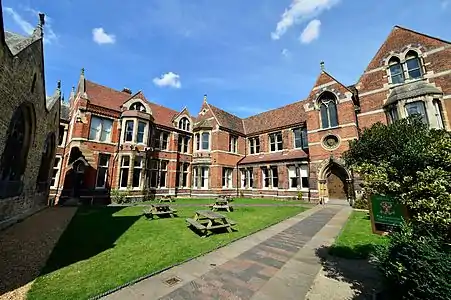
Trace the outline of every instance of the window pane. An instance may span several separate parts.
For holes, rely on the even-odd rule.
[[[162,134],[161,149],[165,150],[166,148],[167,150],[168,144],[168,134],[167,132],[163,132]]]
[[[141,169],[134,168],[136,169],[133,170],[132,187],[140,187],[140,181],[141,173]]]
[[[184,142],[183,148],[183,152],[186,153],[188,152],[188,148],[190,139],[189,137],[185,137]]]
[[[294,131],[293,129],[294,135],[295,148],[301,148],[302,146],[302,134],[300,129],[295,129]]]
[[[124,168],[122,169],[121,170],[121,180],[120,187],[127,187],[128,179],[128,170],[129,172],[128,168]]]
[[[415,69],[417,70],[409,70],[409,77],[413,79],[418,78],[420,78],[422,76],[421,71],[420,69]]]
[[[397,64],[390,66],[390,74],[392,79],[392,83],[403,83],[404,81],[404,77],[403,72],[402,65],[398,63],[399,64]]]
[[[420,115],[422,120],[425,124],[428,124],[428,121],[426,113],[425,106],[424,102],[420,101],[415,102],[406,104],[406,109],[409,116],[416,115]]]
[[[110,155],[103,154],[99,154],[99,166],[108,166],[109,156]]]
[[[420,69],[420,65],[419,60],[418,58],[414,58],[406,61],[407,68],[409,72],[409,75],[411,70],[415,70]],[[416,78],[415,76],[414,78]]]
[[[126,127],[125,134],[125,141],[132,141],[133,139],[133,133],[134,121],[126,121],[125,129]]]
[[[209,148],[209,134],[208,132],[206,133],[202,133],[202,150],[208,150]]]
[[[304,127],[302,130],[302,148],[307,149],[308,147],[308,137],[307,128]]]
[[[140,156],[136,156],[134,160],[134,166],[137,167],[141,167],[142,165],[142,157]]]
[[[330,121],[330,126],[333,127],[338,126],[338,122],[337,111],[336,103],[334,101],[330,101],[332,102],[329,102],[328,106]]]
[[[200,150],[200,134],[196,134],[196,150]]]
[[[138,122],[137,139],[137,143],[143,143],[144,141],[144,135],[146,124],[145,122],[140,122],[142,121]]]
[[[99,167],[98,169],[97,180],[96,187],[104,187],[105,185],[106,180],[107,168],[103,167]]]
[[[301,182],[302,188],[308,188],[309,186],[309,182],[308,177],[301,177]]]
[[[128,156],[123,156],[122,159],[122,164],[120,165],[125,166],[129,166],[130,164],[130,157]]]
[[[320,110],[322,126],[322,128],[327,128],[329,127],[328,112],[327,106],[323,103],[321,103]]]
[[[93,116],[91,119],[91,123],[89,139],[94,140],[95,140],[98,138],[101,128],[101,119]]]

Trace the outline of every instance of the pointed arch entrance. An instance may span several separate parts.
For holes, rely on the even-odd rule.
[[[353,188],[352,187],[352,176],[348,169],[344,165],[341,159],[331,158],[324,161],[319,165],[318,172],[319,195],[320,199],[327,201],[332,200],[345,200],[349,202],[351,201]]]

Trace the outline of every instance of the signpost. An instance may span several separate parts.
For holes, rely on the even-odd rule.
[[[407,215],[405,208],[403,205],[396,203],[392,197],[385,195],[371,195],[370,200],[370,215],[373,233],[384,235],[396,228],[400,226]]]

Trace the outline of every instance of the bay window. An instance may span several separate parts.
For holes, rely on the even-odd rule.
[[[416,102],[407,103],[405,106],[406,111],[408,116],[418,115],[420,116],[422,121],[426,124],[428,124],[428,120],[425,107],[425,103],[422,101],[414,101]]]
[[[133,140],[134,125],[134,121],[132,120],[127,120],[125,123],[124,141],[127,142],[132,142]]]
[[[144,143],[144,138],[146,126],[147,125],[146,122],[140,121],[138,121],[137,134],[136,142],[139,143]]]

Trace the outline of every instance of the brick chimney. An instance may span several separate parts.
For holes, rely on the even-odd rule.
[[[126,87],[124,87],[122,91],[123,92],[131,95],[132,93],[131,89],[130,89]]]

